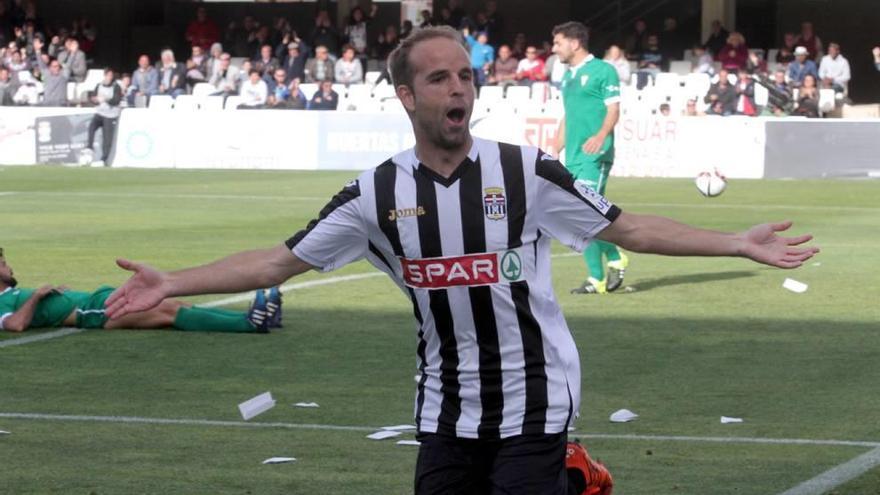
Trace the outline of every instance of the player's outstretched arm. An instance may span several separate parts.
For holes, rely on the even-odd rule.
[[[820,251],[815,247],[797,247],[813,239],[811,234],[792,237],[783,237],[776,234],[788,230],[792,225],[791,221],[757,225],[742,233],[729,233],[710,231],[689,226],[664,217],[622,213],[611,225],[599,234],[600,238],[636,252],[676,256],[741,256],[763,264],[786,269],[797,268]]]
[[[61,287],[56,288],[50,285],[44,285],[35,291],[25,303],[16,311],[7,317],[2,322],[2,329],[11,332],[22,332],[30,326],[36,311],[37,306],[42,299],[54,292],[58,293],[63,292]]]
[[[164,299],[172,297],[205,294],[241,292],[278,285],[290,278],[314,268],[298,258],[284,244],[273,248],[240,252],[206,265],[168,273],[159,271],[147,265],[121,259],[116,262],[123,269],[134,272],[127,282],[117,289],[106,301],[106,313],[112,320],[134,312],[145,311],[157,306]]]

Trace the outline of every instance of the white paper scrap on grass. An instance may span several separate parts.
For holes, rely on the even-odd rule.
[[[0,435],[7,435],[11,434],[11,432],[3,430],[0,430]]]
[[[403,425],[387,426],[381,427],[381,430],[388,431],[402,431],[415,430],[416,426],[412,425],[402,424]]]
[[[638,415],[627,409],[621,409],[611,414],[610,418],[609,418],[611,422],[619,423],[623,423],[632,421],[639,417]]]
[[[318,404],[314,402],[299,402],[294,404],[295,407],[308,408],[320,408],[319,404]]]
[[[720,420],[721,424],[742,423],[745,421],[741,418],[722,416],[721,416]]]
[[[419,441],[415,440],[400,440],[396,442],[397,445],[408,446],[420,446],[421,444]]]
[[[268,464],[279,464],[284,463],[295,462],[297,458],[289,457],[272,457],[261,462],[265,465]]]
[[[366,438],[374,440],[382,440],[395,437],[400,435],[402,433],[399,431],[378,431],[367,436]]]
[[[238,405],[242,418],[246,421],[254,417],[267,411],[275,406],[276,402],[272,397],[271,392],[266,392]]]
[[[803,293],[807,291],[808,285],[804,283],[794,280],[795,279],[786,278],[783,284],[784,288],[796,293]]]

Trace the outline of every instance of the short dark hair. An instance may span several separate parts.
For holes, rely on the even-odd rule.
[[[411,35],[401,41],[400,43],[390,54],[387,61],[387,66],[394,86],[403,85],[412,87],[413,81],[413,73],[409,58],[411,50],[420,43],[430,40],[440,38],[445,38],[460,44],[464,47],[464,40],[460,33],[454,29],[448,26],[440,26],[436,27],[426,27],[413,32]]]
[[[589,29],[582,23],[574,21],[571,21],[555,26],[551,34],[555,37],[558,33],[559,34],[568,39],[577,40],[585,50],[588,49],[589,35]]]
[[[256,74],[260,75],[261,73],[259,70],[252,68],[248,73],[249,76],[255,74]]]

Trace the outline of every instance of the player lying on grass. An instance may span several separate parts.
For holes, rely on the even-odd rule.
[[[472,138],[469,126],[475,95],[470,59],[460,35],[450,28],[430,27],[413,32],[391,53],[388,64],[396,92],[412,123],[416,144],[348,183],[307,227],[275,247],[238,253],[207,265],[168,273],[124,259],[116,262],[134,275],[107,300],[107,314],[113,319],[153,308],[170,296],[239,292],[274,285],[311,270],[331,271],[363,258],[391,277],[412,304],[417,327],[419,375],[414,417],[420,444],[414,484],[415,495],[554,495],[583,493],[566,472],[567,427],[579,411],[581,387],[580,361],[574,341],[555,298],[551,281],[551,239],[555,238],[578,252],[594,239],[606,240],[633,252],[683,256],[738,256],[776,267],[795,269],[819,250],[796,247],[812,239],[809,235],[787,238],[776,235],[790,227],[790,223],[760,225],[738,234],[703,230],[657,216],[626,213],[573,176],[560,163],[536,148]],[[333,339],[346,339],[344,323]]]
[[[195,307],[182,301],[167,299],[152,309],[133,313],[119,319],[109,320],[105,314],[104,303],[115,288],[103,286],[91,293],[68,290],[65,286],[45,285],[37,289],[18,288],[12,267],[7,264],[0,247],[0,331],[21,332],[29,328],[74,327],[86,329],[159,329],[170,328],[187,331],[266,333],[269,327],[280,327],[281,311],[281,298],[277,288],[271,289],[268,300],[263,297],[263,291],[259,290],[255,301],[248,313],[214,308]]]

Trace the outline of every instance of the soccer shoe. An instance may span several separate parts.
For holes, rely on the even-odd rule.
[[[604,465],[592,459],[585,448],[577,440],[573,442],[568,442],[566,446],[566,468],[570,487],[577,489],[576,495],[607,495],[611,493],[613,488],[613,480],[610,473]]]
[[[282,328],[282,296],[278,286],[270,288],[267,300],[267,310],[268,328]]]
[[[257,333],[269,333],[269,321],[267,315],[267,306],[266,297],[264,291],[261,289],[256,291],[256,295],[254,301],[247,314],[247,318],[254,327]]]
[[[620,260],[608,262],[607,287],[607,292],[613,292],[622,286],[626,269],[629,262],[628,257],[622,252],[620,252]]]
[[[607,292],[606,287],[606,281],[599,281],[591,277],[590,277],[579,287],[571,290],[570,293],[573,294],[603,294]]]

